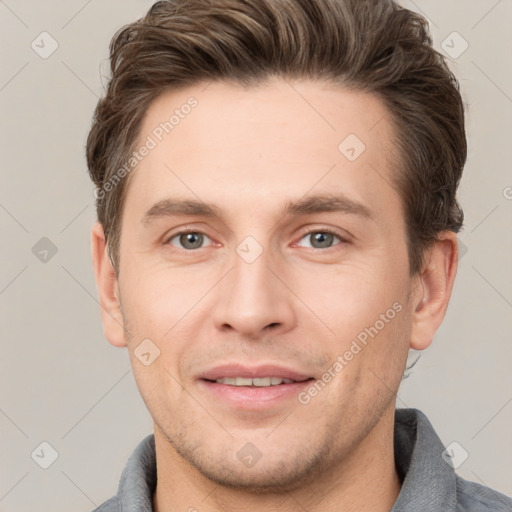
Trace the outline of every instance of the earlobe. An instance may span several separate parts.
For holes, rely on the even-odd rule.
[[[126,346],[125,332],[119,297],[119,284],[116,274],[109,257],[102,225],[97,221],[93,226],[91,232],[91,248],[94,271],[99,297],[104,333],[107,340],[113,345],[118,347],[122,347]]]
[[[429,249],[425,259],[426,263],[421,273],[419,285],[423,291],[415,295],[416,304],[413,319],[410,347],[416,350],[423,350],[429,346],[446,313],[456,274],[458,261],[458,250],[456,234],[450,231],[444,231],[438,234],[438,238]]]

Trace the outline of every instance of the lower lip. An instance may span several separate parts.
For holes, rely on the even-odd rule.
[[[201,387],[216,398],[228,403],[233,407],[241,409],[262,409],[271,407],[283,401],[297,396],[301,391],[312,383],[313,379],[304,381],[265,387],[250,386],[235,386],[203,380],[198,381]]]

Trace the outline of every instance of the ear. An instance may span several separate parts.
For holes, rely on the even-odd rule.
[[[419,277],[418,288],[414,294],[414,307],[410,347],[416,350],[423,350],[429,346],[446,313],[456,274],[458,263],[458,246],[456,233],[449,231],[444,231],[438,234],[438,238],[429,249],[425,257],[425,264]]]
[[[119,292],[118,279],[115,272],[108,254],[103,227],[98,221],[93,226],[91,232],[91,245],[92,255],[95,277],[99,295],[104,334],[109,343],[117,347],[122,347],[126,346],[125,331],[119,298]]]

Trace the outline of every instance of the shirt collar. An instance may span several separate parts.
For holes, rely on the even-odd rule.
[[[153,495],[155,491],[157,482],[156,457],[154,434],[151,434],[141,441],[129,458],[121,476],[118,492],[119,502],[119,510],[123,512],[153,512]]]
[[[412,510],[441,510],[445,512],[456,512],[456,473],[442,458],[444,447],[426,416],[418,409],[397,409],[395,413],[394,442],[395,463],[402,485],[399,495],[390,512],[404,512]],[[141,441],[130,457],[121,476],[118,492],[120,508],[123,512],[153,512],[153,497],[156,487],[157,478],[154,434],[151,434]]]
[[[444,446],[434,430],[430,422],[422,412],[416,409],[397,409],[395,416],[394,443],[395,463],[399,475],[402,480],[401,492],[390,512],[403,512],[413,510],[441,510],[445,512],[456,512],[456,475],[453,469],[442,457]]]

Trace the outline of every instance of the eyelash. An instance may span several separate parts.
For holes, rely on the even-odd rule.
[[[339,234],[336,230],[328,228],[324,228],[320,229],[315,229],[303,232],[300,237],[299,241],[305,237],[316,233],[329,234],[339,239],[339,243],[335,244],[330,247],[324,248],[316,248],[312,247],[313,250],[322,251],[326,251],[329,249],[333,249],[334,247],[348,243],[346,239]],[[211,239],[206,233],[193,229],[185,229],[173,234],[167,238],[166,244],[172,245],[171,242],[174,238],[190,233],[203,235]],[[197,249],[182,249],[186,252],[192,253],[205,247],[201,247]]]

